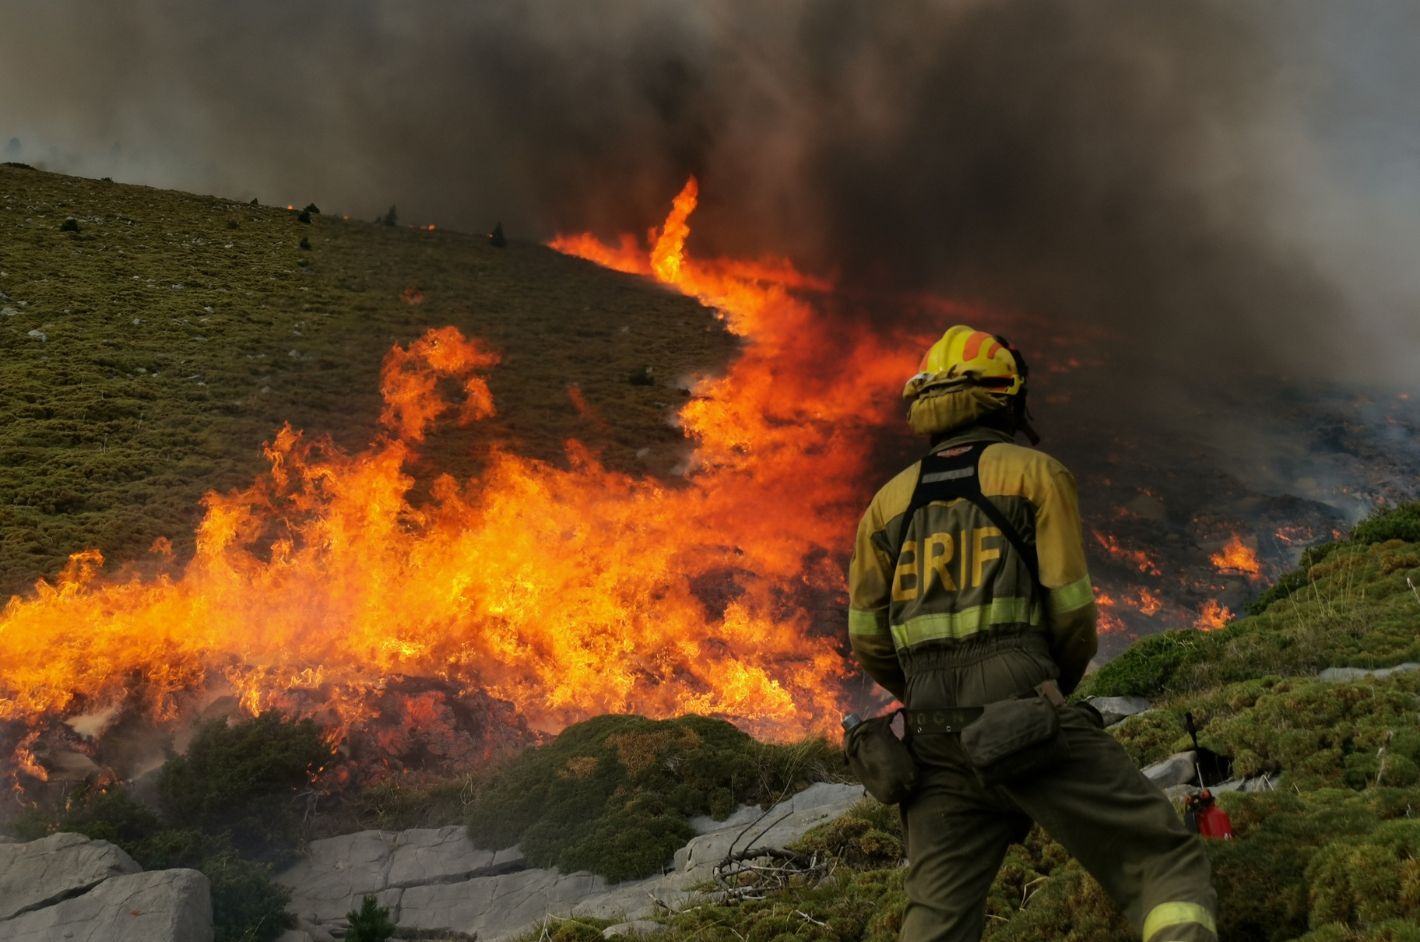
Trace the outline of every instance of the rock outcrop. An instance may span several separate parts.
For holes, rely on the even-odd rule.
[[[192,870],[142,871],[132,858],[112,844],[62,832],[34,842],[0,844],[0,942],[44,942],[61,939],[71,942],[210,942],[213,935],[209,882],[202,873]]]
[[[1396,674],[1406,673],[1420,669],[1420,662],[1404,662],[1391,667],[1370,669],[1351,667],[1329,667],[1319,672],[1318,679],[1335,683],[1352,681],[1370,677],[1377,679],[1384,679]]]
[[[743,808],[727,820],[696,819],[691,823],[701,833],[677,853],[667,874],[612,885],[593,873],[566,873],[529,867],[517,848],[492,851],[473,846],[462,827],[385,832],[370,831],[312,842],[304,859],[275,878],[292,890],[291,910],[314,939],[334,935],[366,894],[375,897],[404,931],[417,931],[425,937],[476,938],[488,942],[510,937],[552,916],[581,915],[632,920],[651,914],[660,905],[675,907],[696,896],[695,886],[710,879],[713,867],[731,851],[757,846],[783,847],[817,825],[840,815],[864,794],[860,786],[819,783],[769,810]]]
[[[1093,697],[1085,701],[1100,713],[1106,727],[1112,726],[1131,716],[1147,711],[1152,707],[1149,700],[1139,697]]]
[[[1191,750],[1175,754],[1148,766],[1142,770],[1144,775],[1161,788],[1166,789],[1170,787],[1193,783],[1197,781],[1196,765],[1198,757],[1196,751]]]

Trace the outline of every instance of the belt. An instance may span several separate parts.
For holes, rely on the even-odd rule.
[[[919,735],[933,733],[959,733],[967,725],[981,716],[984,711],[983,706],[938,709],[940,710],[904,710],[906,730],[910,735]]]
[[[960,733],[964,727],[979,718],[985,710],[983,706],[969,706],[927,710],[904,710],[906,733],[913,735],[940,733]],[[1028,692],[1013,699],[1041,696],[1058,709],[1066,703],[1055,680],[1047,680]]]

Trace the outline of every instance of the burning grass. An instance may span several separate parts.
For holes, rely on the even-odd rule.
[[[684,440],[668,419],[687,397],[677,381],[719,368],[737,346],[709,312],[690,300],[524,243],[494,250],[483,237],[348,222],[324,213],[305,226],[284,209],[0,166],[0,344],[0,383],[7,392],[0,413],[0,595],[26,591],[37,577],[54,578],[71,553],[95,547],[108,558],[151,569],[167,562],[149,553],[158,537],[169,540],[179,561],[191,555],[203,493],[245,486],[262,470],[262,444],[286,423],[353,449],[367,441],[383,406],[376,377],[391,345],[410,342],[432,326],[453,325],[501,352],[502,364],[489,383],[501,415],[480,426],[439,430],[425,446],[416,473],[426,487],[439,470],[466,477],[480,469],[488,442],[505,437],[528,456],[561,461],[566,438],[583,439],[614,469],[666,472],[684,458]],[[571,384],[599,413],[616,418],[614,431],[589,426],[567,399]],[[653,386],[631,386],[624,377],[651,364],[661,379]],[[73,214],[83,231],[61,234],[58,223]]]

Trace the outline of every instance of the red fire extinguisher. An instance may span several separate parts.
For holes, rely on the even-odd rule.
[[[1185,724],[1193,743],[1196,757],[1209,759],[1210,771],[1218,777],[1205,779],[1203,763],[1199,762],[1195,765],[1200,791],[1185,797],[1185,823],[1189,829],[1205,838],[1229,840],[1234,836],[1230,819],[1226,812],[1218,806],[1211,792],[1206,786],[1212,782],[1218,781],[1231,770],[1231,761],[1199,746],[1194,718],[1191,713],[1185,713]]]
[[[1229,840],[1234,836],[1230,819],[1226,812],[1217,805],[1211,792],[1204,787],[1198,793],[1185,797],[1185,822],[1189,829],[1205,838]]]

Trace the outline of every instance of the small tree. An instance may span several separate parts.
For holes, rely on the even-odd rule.
[[[380,220],[384,225],[390,226],[394,226],[398,224],[397,207],[392,204],[388,211]]]
[[[389,918],[389,908],[378,905],[373,896],[365,895],[363,899],[360,909],[348,912],[349,929],[344,938],[346,942],[383,942],[391,938],[397,926]]]

